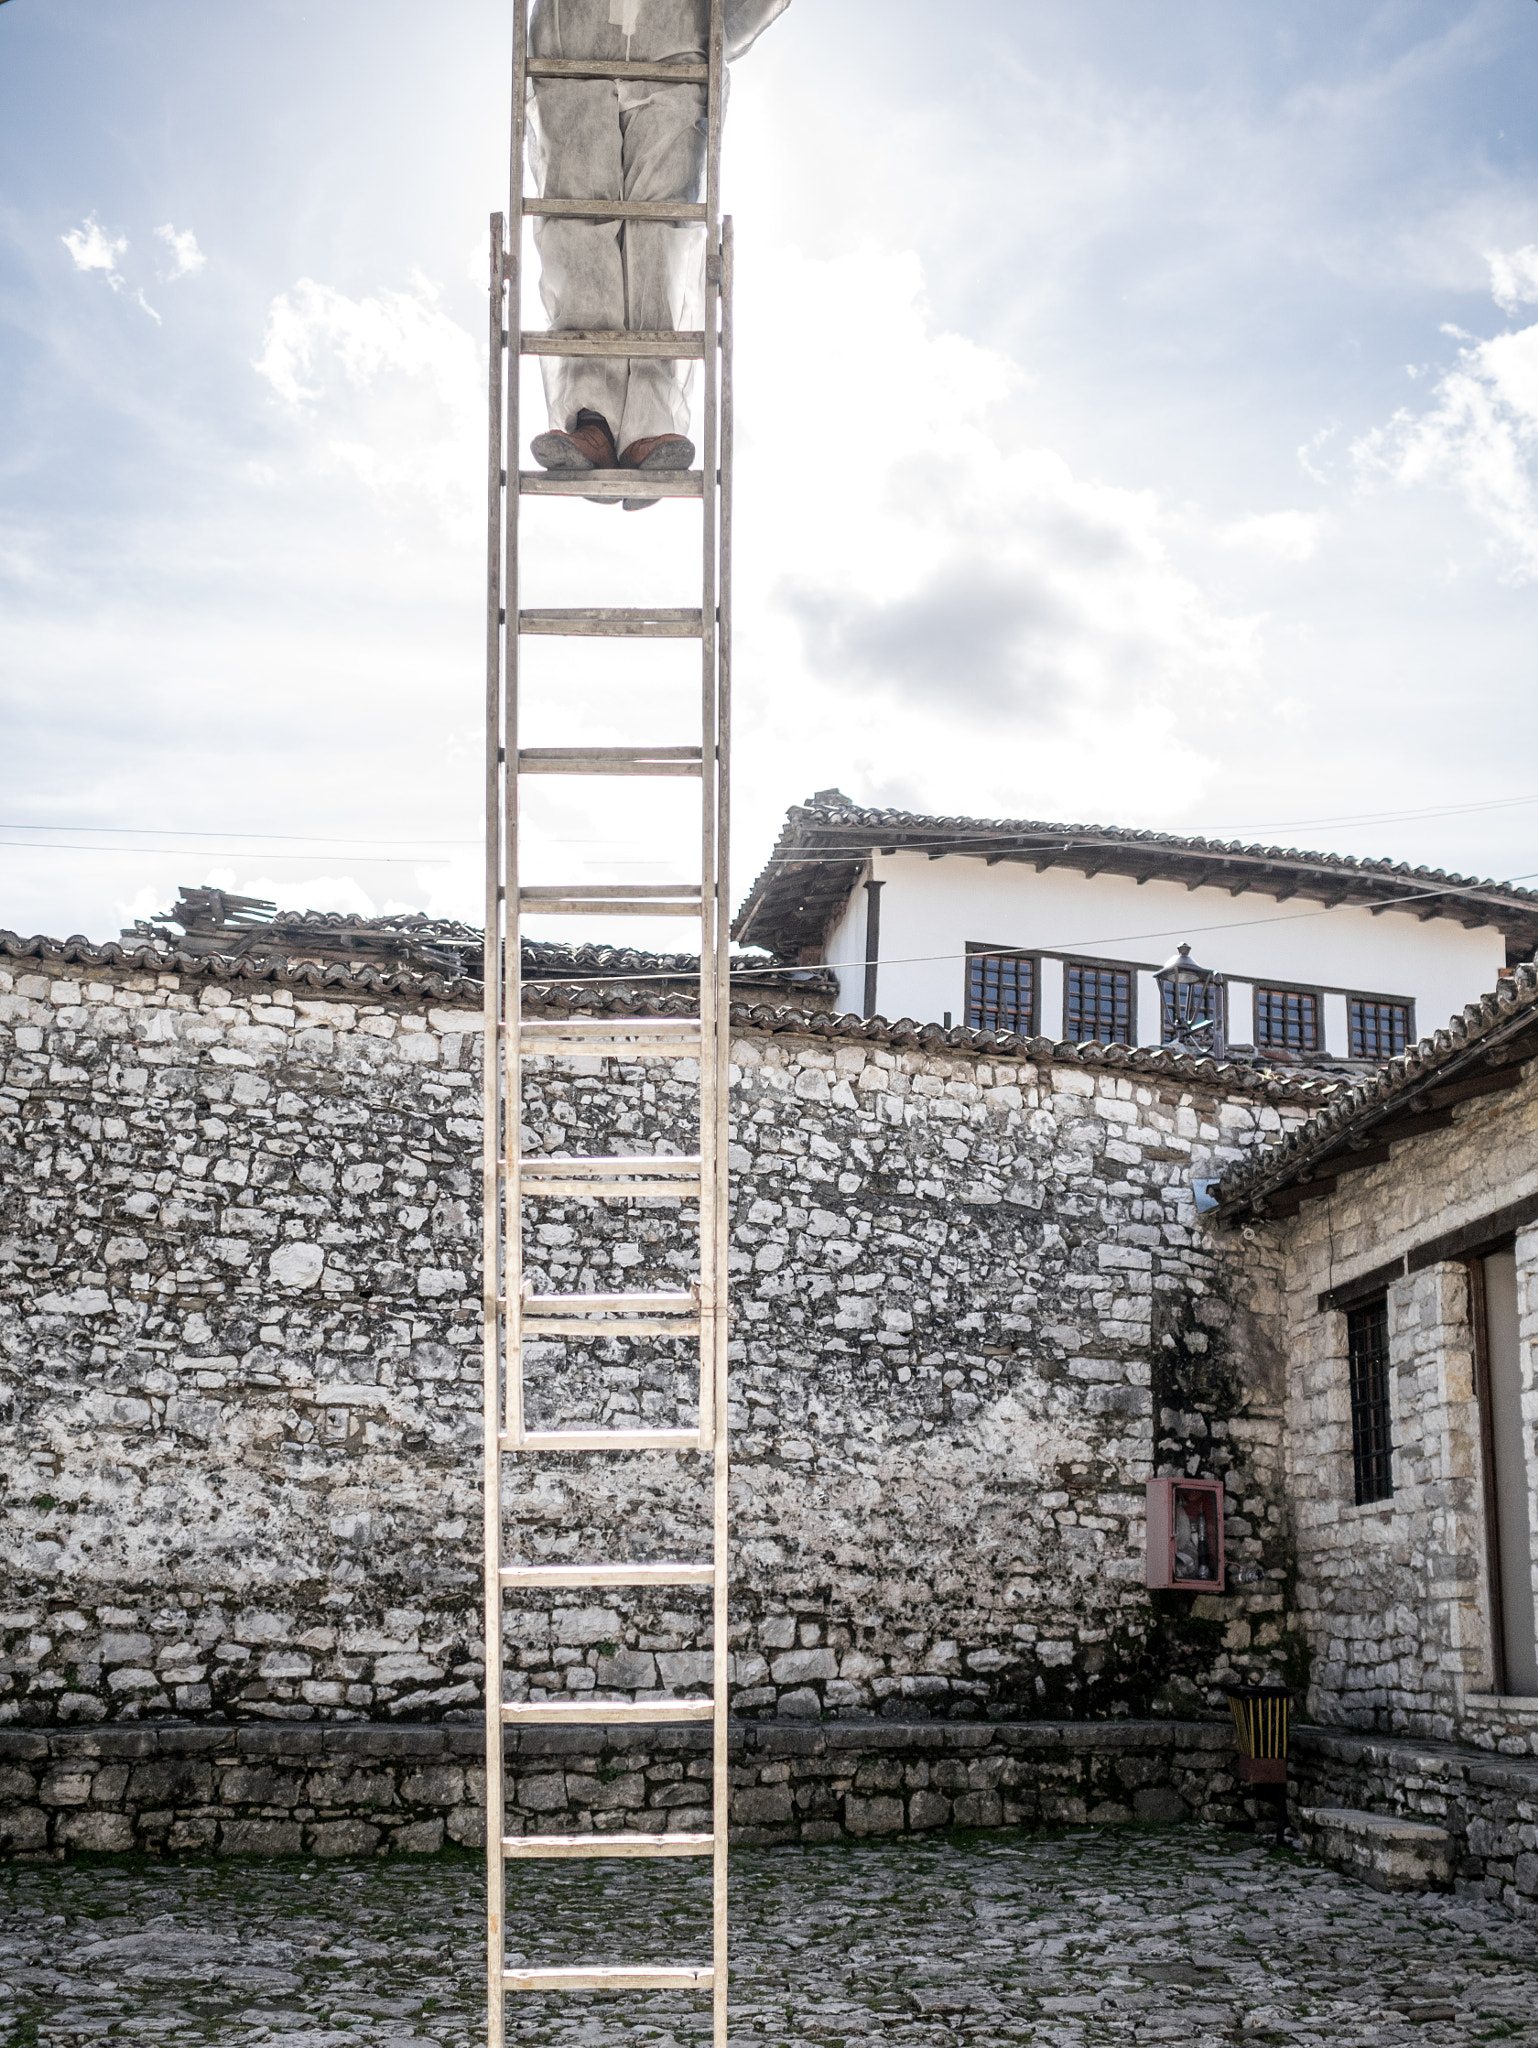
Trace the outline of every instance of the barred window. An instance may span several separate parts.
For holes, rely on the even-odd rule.
[[[1360,1504],[1390,1498],[1393,1493],[1391,1423],[1389,1404],[1387,1295],[1347,1312],[1353,1464],[1356,1502]]]
[[[1064,1034],[1068,1042],[1132,1043],[1133,1031],[1131,971],[1125,969],[1070,965],[1066,971]]]
[[[1030,1034],[1035,1028],[1036,963],[1032,957],[1016,954],[985,953],[968,949],[967,1025],[972,1028]]]
[[[1311,1053],[1319,1049],[1319,1000],[1316,993],[1257,987],[1255,991],[1256,1044],[1261,1047]]]
[[[1410,1007],[1407,1003],[1351,997],[1349,1005],[1350,1050],[1353,1057],[1380,1060],[1387,1060],[1404,1052],[1410,1038]]]

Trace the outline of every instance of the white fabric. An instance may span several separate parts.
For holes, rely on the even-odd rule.
[[[541,79],[530,84],[529,128],[530,164],[542,196],[697,201],[702,185],[706,140],[706,96],[704,87]],[[648,330],[700,327],[703,316],[703,238],[696,228],[654,223],[538,220],[533,232],[541,263],[541,293],[551,327]],[[613,57],[644,61],[703,62],[708,54],[709,0],[535,0],[530,29],[530,53],[544,57]],[[688,430],[691,365],[663,361],[541,358],[552,427],[570,429],[583,409],[606,419],[622,453],[635,439]],[[790,0],[725,0],[724,25],[728,58],[741,55]]]

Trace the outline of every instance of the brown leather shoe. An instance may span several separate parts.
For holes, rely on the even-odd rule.
[[[678,433],[665,433],[633,441],[619,457],[619,466],[625,468],[671,471],[687,470],[695,456],[694,444]]]
[[[540,465],[551,470],[613,469],[621,466],[609,426],[602,416],[590,411],[581,411],[571,431],[552,429],[536,436],[531,443],[531,453]]]
[[[693,443],[675,432],[640,439],[631,443],[619,458],[621,467],[657,471],[686,471],[694,459],[695,451]],[[622,501],[624,511],[631,512],[647,509],[659,501],[649,498],[627,498]]]

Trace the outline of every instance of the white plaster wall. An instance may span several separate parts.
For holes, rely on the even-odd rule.
[[[1235,898],[1227,890],[1106,875],[1087,877],[1059,867],[1038,875],[1030,865],[951,855],[935,862],[920,854],[877,855],[870,872],[883,882],[878,1009],[883,1016],[937,1023],[948,1009],[959,1024],[965,1015],[965,946],[972,942],[1115,960],[1154,969],[1185,940],[1200,963],[1248,983],[1274,981],[1412,999],[1417,1035],[1425,1035],[1493,987],[1505,959],[1504,938],[1492,926],[1471,931],[1445,918],[1422,922],[1411,912],[1383,912],[1343,905],[1327,911],[1301,897],[1282,903],[1252,892]],[[863,1000],[865,894],[857,884],[847,911],[830,933],[826,957],[841,979],[840,1009],[859,1011]],[[1326,997],[1327,1050],[1345,1054],[1345,1006]],[[1156,1043],[1157,1023],[1140,991],[1139,1039]],[[1044,996],[1061,977],[1060,970],[1044,965]]]

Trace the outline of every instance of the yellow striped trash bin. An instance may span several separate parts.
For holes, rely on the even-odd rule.
[[[1252,1785],[1285,1785],[1287,1781],[1287,1757],[1289,1722],[1289,1693],[1280,1686],[1226,1687],[1226,1695],[1236,1730],[1239,1777]]]

